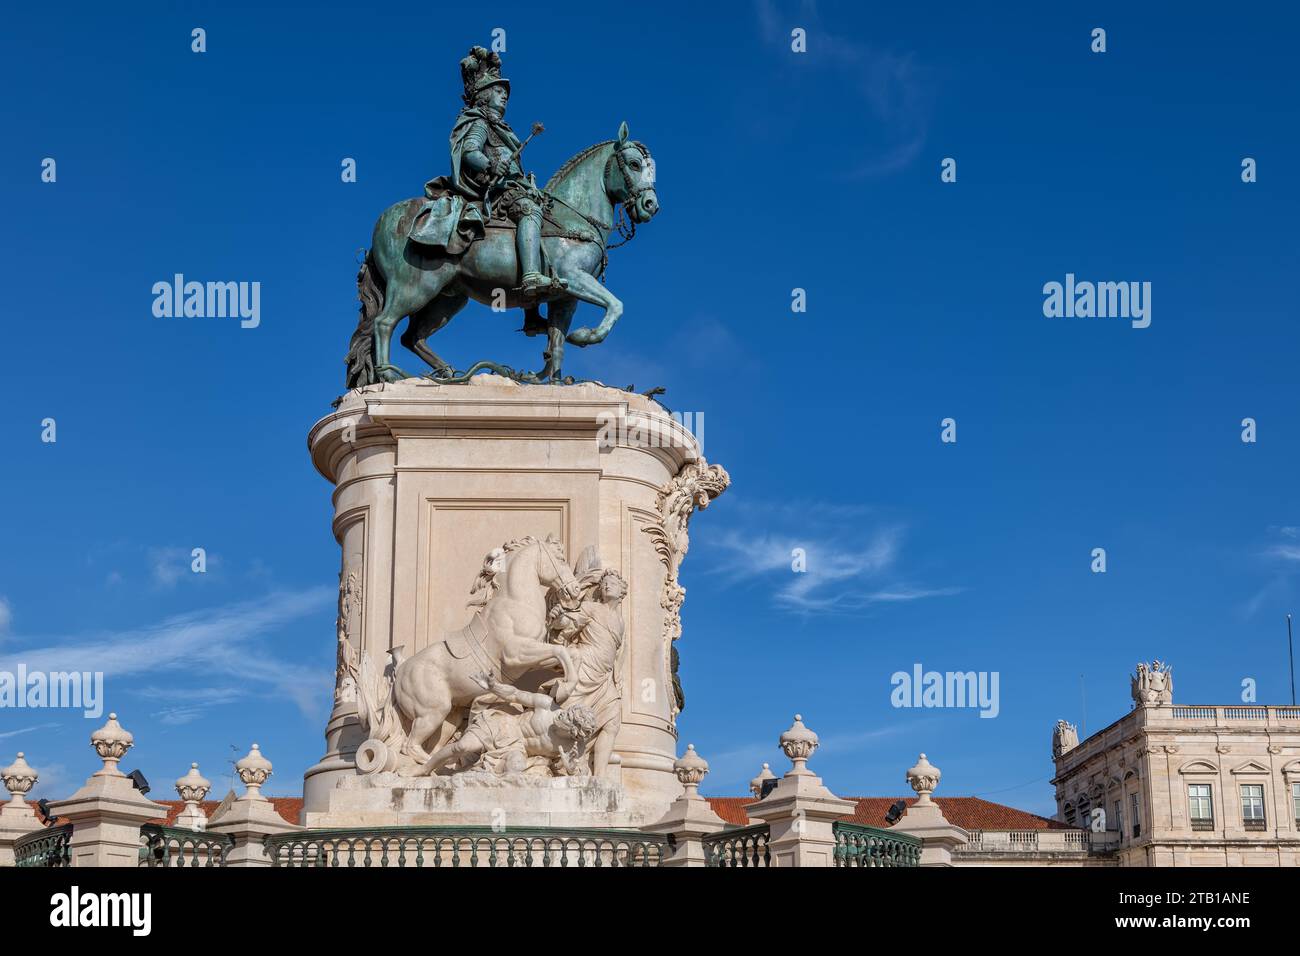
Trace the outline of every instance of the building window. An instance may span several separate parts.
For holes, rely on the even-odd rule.
[[[1133,838],[1138,838],[1141,834],[1141,824],[1139,811],[1138,796],[1137,792],[1130,794],[1130,800],[1132,824],[1132,834]]]
[[[1300,783],[1293,783],[1291,788],[1292,794],[1294,818],[1298,826],[1300,826]]]
[[[1189,814],[1193,830],[1214,830],[1213,807],[1211,788],[1210,784],[1191,784],[1188,788]]]
[[[1122,800],[1115,800],[1113,804],[1115,831],[1122,836],[1124,830],[1122,814]]]
[[[1264,830],[1266,826],[1264,806],[1264,786],[1257,784],[1248,784],[1240,786],[1242,808],[1243,824],[1246,830]]]

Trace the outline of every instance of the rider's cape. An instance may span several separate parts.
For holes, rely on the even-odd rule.
[[[450,135],[451,175],[436,177],[425,184],[426,202],[414,219],[409,235],[414,242],[455,255],[463,253],[474,240],[483,238],[487,223],[479,202],[483,197],[481,188],[462,165],[465,137],[477,121],[486,121],[489,131],[486,147],[515,151],[521,143],[507,123],[493,118],[478,108],[470,107],[462,110]]]

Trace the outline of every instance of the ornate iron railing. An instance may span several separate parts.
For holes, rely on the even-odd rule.
[[[424,826],[313,830],[270,835],[262,842],[267,856],[276,867],[342,867],[558,868],[659,867],[666,856],[666,838],[631,830],[571,828],[509,828],[497,831],[489,827]]]
[[[49,827],[26,834],[16,839],[13,847],[16,867],[49,868],[70,866],[70,839],[72,831],[72,823],[59,826]]]
[[[706,857],[706,865],[710,867],[771,867],[769,848],[770,829],[767,823],[728,829],[702,837],[702,842]]]
[[[833,825],[835,840],[835,867],[915,867],[920,865],[921,841],[915,836],[837,820]]]
[[[233,847],[233,838],[228,835],[153,824],[146,824],[141,827],[141,846],[139,856],[139,867],[225,867],[228,852]]]

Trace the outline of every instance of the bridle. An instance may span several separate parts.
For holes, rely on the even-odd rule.
[[[541,541],[540,544],[542,550],[547,556],[551,563],[552,569],[555,573],[556,579],[565,583],[563,588],[567,590],[570,583],[576,586],[578,583],[577,579],[571,573],[567,573],[569,581],[564,582],[564,579],[568,570],[567,566],[562,566],[552,551],[549,545],[546,541]]]
[[[636,203],[640,197],[655,187],[634,185],[634,179],[623,155],[623,144],[615,143],[613,158],[623,179],[623,190],[625,197],[618,205],[614,224],[604,223],[584,213],[553,193],[542,190],[547,198],[564,206],[597,230],[596,236],[589,236],[564,230],[560,223],[548,218],[552,225],[562,230],[559,236],[584,241],[601,242],[601,236],[607,236],[615,230],[623,241],[611,244],[605,241],[600,268],[596,274],[597,280],[602,278],[608,263],[607,250],[624,246],[634,238],[636,231],[636,221],[626,214],[627,205]],[[645,160],[650,158],[648,149],[640,142],[632,141],[631,145],[637,148]]]

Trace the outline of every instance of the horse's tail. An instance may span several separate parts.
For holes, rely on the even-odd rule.
[[[345,361],[347,365],[346,388],[350,390],[377,382],[374,365],[374,321],[384,307],[384,280],[382,274],[377,270],[372,250],[368,250],[357,276],[358,296],[361,302],[359,322],[351,340]]]

